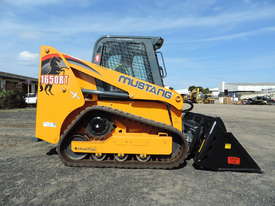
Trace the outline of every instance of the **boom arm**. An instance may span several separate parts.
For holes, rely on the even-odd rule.
[[[182,110],[183,106],[183,102],[182,98],[178,93],[173,90],[158,86],[153,84],[119,72],[109,69],[87,61],[78,59],[62,53],[58,51],[52,47],[46,46],[41,46],[41,58],[46,59],[53,56],[60,57],[65,63],[65,70],[70,68],[78,71],[114,86],[128,93],[130,99],[149,100],[156,101],[160,101],[171,105],[178,110]],[[85,87],[81,89],[86,89]]]

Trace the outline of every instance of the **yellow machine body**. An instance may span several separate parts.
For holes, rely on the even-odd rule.
[[[39,82],[40,88],[38,94],[36,121],[36,137],[53,144],[57,144],[60,140],[63,133],[68,126],[74,119],[74,117],[87,107],[98,106],[108,107],[115,109],[171,126],[180,131],[182,130],[182,114],[183,102],[181,96],[173,90],[158,86],[150,83],[98,65],[93,63],[75,58],[59,52],[55,48],[47,46],[41,46],[41,67],[39,77]],[[150,134],[151,130],[143,125],[136,125],[129,126],[128,122],[123,124],[123,120],[116,124],[116,128],[113,133],[123,129],[125,131],[118,135],[113,134],[107,140],[101,141],[96,140],[84,141],[72,141],[72,152],[103,153],[154,154],[167,154],[171,153],[172,147],[172,138],[166,135],[162,136],[158,135],[156,131]],[[96,80],[100,80],[106,83],[122,90],[128,94],[129,98],[127,101],[107,100],[100,100],[96,94],[88,95],[83,94],[83,90],[96,90]],[[54,57],[59,60],[57,65],[54,66],[59,69],[52,74],[47,73],[50,62]],[[150,88],[154,88],[152,93],[147,91],[144,85]],[[139,83],[139,88],[134,86],[134,82]]]
[[[42,46],[40,52],[39,87],[37,97],[36,124],[36,137],[45,141],[56,145],[56,150],[61,160],[68,166],[110,167],[129,168],[172,169],[184,165],[187,156],[194,159],[193,166],[198,169],[204,169],[208,170],[261,172],[262,171],[237,140],[232,133],[227,131],[223,122],[219,117],[213,117],[191,112],[193,105],[189,100],[185,102],[191,106],[183,110],[183,98],[176,91],[163,87],[163,78],[167,75],[163,58],[160,67],[157,49],[161,48],[164,40],[160,37],[106,36],[101,38],[96,42],[92,62],[79,59],[62,53],[50,46]],[[199,89],[192,91],[194,102],[199,102]]]
[[[56,150],[61,160],[68,166],[82,166],[103,167],[168,169],[177,168],[184,164],[187,156],[194,159],[193,166],[198,169],[229,171],[261,172],[262,171],[237,140],[232,133],[227,131],[223,122],[219,117],[213,117],[191,112],[193,105],[190,101],[186,101],[190,108],[183,110],[183,99],[176,91],[162,87],[163,79],[166,75],[165,65],[163,60],[164,68],[160,66],[156,51],[162,46],[163,41],[162,37],[151,37],[107,36],[99,39],[94,47],[93,63],[70,56],[60,52],[51,46],[41,46],[40,59],[41,63],[39,71],[36,119],[36,137],[45,141],[56,145]],[[199,101],[199,89],[192,91],[194,103]]]

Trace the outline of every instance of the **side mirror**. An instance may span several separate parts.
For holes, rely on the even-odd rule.
[[[162,53],[159,51],[157,53],[156,51],[157,57],[161,56],[160,57],[163,67],[161,66],[159,66],[160,74],[162,78],[165,78],[167,75],[167,73],[164,60]]]

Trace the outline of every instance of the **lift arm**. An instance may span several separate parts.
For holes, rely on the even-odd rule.
[[[56,57],[61,58],[64,63],[64,69],[71,69],[85,74],[102,81],[108,84],[127,92],[129,99],[158,101],[166,103],[172,106],[181,111],[183,107],[183,101],[181,95],[176,92],[176,91],[159,86],[116,71],[109,69],[87,61],[78,59],[62,53],[56,50],[55,48],[47,46],[41,46],[41,60],[44,61],[50,58]],[[47,77],[42,74],[40,77],[40,82],[45,83]],[[89,92],[86,88],[82,88],[84,91]],[[96,93],[98,91],[90,91],[92,94],[92,92]]]

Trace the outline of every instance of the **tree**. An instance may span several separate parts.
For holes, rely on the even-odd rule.
[[[193,85],[189,87],[188,90],[189,91],[191,92],[192,90],[196,88],[197,87]]]
[[[202,93],[205,94],[210,94],[212,92],[208,89],[210,88],[207,88],[203,89]]]
[[[195,86],[193,85],[189,87],[188,90],[188,91],[192,92],[190,91],[194,91],[193,90],[198,88],[200,93],[201,92],[203,91],[203,87],[199,86]]]
[[[199,91],[200,92],[204,94],[208,94],[212,92],[208,89],[210,88],[204,88],[200,86],[197,86],[193,85],[189,87],[188,90],[188,91],[192,92],[195,88],[195,91],[198,87]]]

